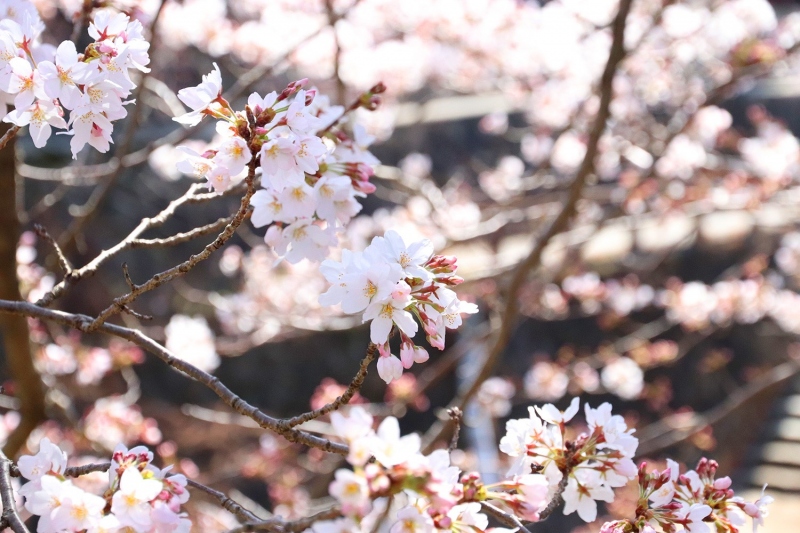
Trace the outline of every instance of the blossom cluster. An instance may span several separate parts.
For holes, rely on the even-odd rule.
[[[46,438],[42,438],[38,454],[19,457],[18,465],[21,475],[28,480],[18,491],[24,498],[25,509],[39,518],[37,532],[42,533],[71,532],[99,533],[116,531],[189,533],[192,524],[181,511],[181,505],[188,501],[187,479],[181,474],[169,474],[169,468],[160,469],[152,465],[153,454],[144,447],[126,448],[120,444],[113,453],[109,473],[109,486],[103,496],[90,493],[77,486],[65,476],[68,455]]]
[[[428,343],[440,350],[444,348],[446,328],[455,329],[462,324],[461,313],[477,313],[477,305],[459,300],[455,292],[450,288],[462,282],[462,278],[455,275],[457,268],[455,257],[433,255],[433,247],[429,240],[421,240],[407,245],[397,232],[390,230],[381,237],[375,237],[362,253],[343,250],[342,261],[327,260],[322,263],[321,272],[332,285],[329,290],[320,296],[320,303],[327,305],[341,304],[343,311],[350,314],[363,312],[363,322],[370,320],[370,339],[379,349],[378,373],[388,383],[401,376],[404,368],[409,369],[415,362],[422,363],[428,359],[427,351],[412,341],[419,328],[415,317],[423,327]],[[389,346],[390,332],[396,325],[401,339],[400,359],[393,355]]]
[[[415,434],[401,436],[397,419],[391,416],[383,420],[377,430],[373,430],[373,419],[363,408],[355,407],[346,416],[335,412],[331,418],[335,433],[349,444],[350,450],[347,460],[355,469],[338,469],[328,491],[340,504],[344,518],[336,521],[319,522],[312,527],[313,533],[324,533],[333,529],[356,532],[368,530],[383,513],[388,513],[392,533],[477,530],[484,531],[488,526],[488,516],[482,512],[482,502],[490,503],[527,520],[536,521],[548,502],[548,483],[543,474],[529,474],[513,477],[491,485],[485,485],[478,474],[473,473],[461,475],[459,468],[451,466],[449,454],[446,450],[437,450],[426,456],[420,453],[420,438]],[[396,506],[394,513],[390,512],[392,504]]]
[[[639,443],[620,415],[611,415],[611,404],[605,403],[594,409],[586,405],[585,412],[588,430],[574,439],[567,439],[566,425],[579,411],[579,398],[574,398],[566,411],[562,412],[551,404],[529,409],[529,418],[509,420],[506,425],[506,433],[500,443],[500,450],[514,459],[508,475],[519,475],[532,471],[542,471],[547,478],[552,491],[567,477],[563,498],[565,503],[564,514],[570,514],[576,511],[583,520],[590,523],[597,518],[597,501],[611,502],[614,498],[613,488],[621,487],[636,476],[637,470],[632,458]]]
[[[657,524],[665,531],[677,531],[676,526],[698,532],[721,531],[736,533],[746,515],[752,517],[755,527],[763,523],[771,497],[763,496],[753,504],[733,495],[730,478],[714,479],[717,467],[714,461],[702,460],[696,470],[679,476],[678,465],[672,461],[664,472],[645,473],[646,463],[637,468],[631,459],[639,443],[620,415],[612,415],[610,404],[605,403],[596,408],[585,406],[587,430],[574,438],[568,438],[567,424],[578,412],[579,402],[576,397],[564,413],[551,404],[530,409],[530,418],[510,420],[499,448],[514,459],[514,464],[502,480],[486,485],[478,473],[464,473],[451,464],[448,451],[437,450],[426,456],[420,453],[420,438],[415,434],[401,436],[397,419],[388,416],[374,431],[372,416],[359,406],[351,409],[348,414],[334,413],[331,418],[334,432],[349,445],[348,461],[354,469],[338,469],[329,487],[330,494],[339,502],[344,519],[319,522],[312,527],[313,533],[369,531],[381,515],[387,517],[393,533],[448,531],[485,531],[489,524],[482,506],[487,504],[522,521],[537,522],[552,512],[550,503],[562,496],[565,514],[576,512],[585,522],[593,522],[598,516],[597,501],[613,502],[615,489],[638,477],[640,485],[640,498],[635,518],[606,523],[601,531],[605,533],[654,532]]]
[[[640,467],[638,476],[639,484],[639,496],[635,518],[610,522],[603,525],[599,533],[655,533],[659,527],[666,531],[675,531],[678,526],[694,533],[738,533],[748,517],[752,518],[754,532],[762,525],[768,513],[767,506],[773,501],[773,497],[763,494],[754,502],[748,502],[734,493],[730,477],[715,478],[718,467],[716,461],[702,458],[695,469],[681,474],[679,465],[674,461],[667,459],[668,467],[662,471],[646,472],[644,462]]]
[[[135,86],[130,75],[132,68],[147,73],[149,43],[144,39],[142,23],[123,14],[108,10],[97,10],[87,31],[94,41],[80,54],[72,41],[63,41],[57,48],[40,42],[44,26],[34,6],[27,2],[16,2],[14,18],[5,18],[0,24],[0,100],[3,104],[3,121],[20,126],[28,126],[36,148],[43,147],[51,135],[53,127],[66,130],[64,134],[71,135],[71,148],[74,158],[87,143],[101,152],[107,152],[112,141],[113,122],[126,117],[125,100]],[[14,109],[6,114],[6,106],[13,102]],[[64,110],[71,112],[67,121]]]
[[[261,188],[251,198],[253,209],[251,220],[255,227],[269,226],[264,241],[289,262],[296,263],[305,258],[321,262],[328,254],[329,248],[337,243],[336,232],[362,209],[356,199],[374,191],[376,187],[368,181],[378,160],[366,149],[373,140],[358,124],[346,131],[347,113],[361,107],[373,109],[378,105],[379,95],[386,89],[379,83],[348,108],[331,105],[327,97],[317,95],[316,89],[304,89],[307,79],[291,83],[280,93],[272,92],[264,96],[251,94],[243,111],[235,111],[222,96],[221,70],[215,65],[215,70],[203,77],[201,85],[180,90],[177,97],[192,110],[174,119],[180,123],[195,125],[206,115],[218,119],[217,130],[222,137],[222,144],[201,154],[187,146],[179,147],[185,158],[178,163],[178,169],[185,174],[207,179],[210,187],[219,192],[227,190],[241,175],[253,157],[259,158],[261,173]]]

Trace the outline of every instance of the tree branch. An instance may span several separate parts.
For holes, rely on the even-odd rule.
[[[339,409],[340,407],[349,403],[355,393],[359,391],[366,377],[369,365],[374,361],[376,355],[377,347],[374,343],[370,343],[365,356],[362,360],[358,371],[348,387],[343,394],[330,403],[320,408],[282,421],[285,426],[291,428]]]
[[[241,199],[239,209],[215,240],[205,246],[201,252],[192,256],[184,262],[165,271],[155,275],[141,285],[137,285],[126,294],[115,299],[112,304],[100,313],[87,328],[89,332],[94,331],[111,317],[120,312],[141,295],[154,289],[178,277],[182,276],[194,268],[199,263],[209,258],[213,252],[222,247],[234,234],[238,228],[244,221],[250,207],[250,200],[255,192],[255,176],[257,161],[256,154],[254,154],[248,166],[248,173],[245,179],[246,191]]]
[[[11,482],[11,468],[13,464],[4,453],[0,450],[0,499],[2,502],[2,519],[10,529],[16,533],[30,533],[17,511],[13,489]]]
[[[211,389],[221,400],[237,412],[252,419],[261,427],[277,433],[289,441],[342,455],[347,455],[348,447],[294,428],[288,428],[281,424],[281,420],[267,415],[235,394],[216,377],[176,357],[167,349],[140,331],[112,324],[104,323],[97,327],[98,331],[127,340],[158,357],[175,370]],[[93,321],[92,317],[44,308],[27,302],[0,300],[0,312],[28,316],[60,324],[87,333]]]
[[[552,238],[565,229],[575,213],[576,207],[588,178],[594,171],[599,142],[610,116],[610,106],[613,95],[613,82],[618,66],[625,56],[624,37],[627,17],[633,0],[621,0],[618,12],[614,20],[612,32],[613,37],[608,60],[600,81],[600,100],[598,112],[590,131],[585,155],[569,190],[569,196],[560,212],[547,229],[537,240],[531,252],[517,267],[506,293],[506,303],[501,315],[500,322],[492,347],[481,369],[466,391],[452,401],[449,407],[458,407],[463,410],[469,401],[477,392],[484,381],[491,376],[494,368],[499,361],[516,327],[519,311],[518,293],[527,279],[529,272],[539,265],[543,251]],[[448,429],[450,422],[441,422],[431,428],[424,438],[425,450],[429,452],[434,444]]]

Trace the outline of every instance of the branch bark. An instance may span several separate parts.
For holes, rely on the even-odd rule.
[[[20,423],[10,436],[4,448],[6,455],[13,457],[25,442],[28,436],[45,417],[45,398],[44,387],[39,375],[34,366],[27,320],[21,316],[4,315],[0,319],[0,330],[3,336],[3,346],[7,365],[15,386],[14,394],[20,401]],[[15,161],[12,143],[6,150],[0,149],[0,299],[21,300],[17,270],[16,251],[19,237],[20,225],[17,217]],[[6,132],[4,138],[16,129],[2,125]]]

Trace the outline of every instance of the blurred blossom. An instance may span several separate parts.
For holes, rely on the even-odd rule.
[[[430,406],[430,402],[427,396],[417,390],[417,381],[416,376],[409,372],[405,372],[401,377],[388,384],[385,395],[385,401],[388,403],[400,403],[405,404],[418,411],[423,412],[427,410]]]
[[[482,172],[479,177],[479,182],[482,189],[493,199],[500,202],[509,200],[515,196],[521,188],[522,184],[521,179],[525,169],[525,166],[522,160],[514,156],[504,156],[499,161],[496,169]]]
[[[9,411],[0,416],[0,445],[5,445],[9,435],[19,424],[21,418],[19,413],[15,411]]]
[[[477,394],[476,398],[478,402],[488,415],[494,418],[500,418],[509,414],[512,406],[510,401],[516,392],[516,388],[510,380],[500,377],[492,377],[483,382]]]
[[[200,316],[192,317],[181,315],[174,315],[165,329],[166,341],[166,348],[179,358],[206,372],[212,373],[220,364],[220,358],[216,351],[214,335],[204,318]]]
[[[319,409],[335,400],[345,392],[348,386],[336,382],[333,378],[325,377],[316,388],[310,400],[310,407],[314,410]],[[366,403],[366,401],[357,391],[347,404],[359,404]]]
[[[562,367],[554,363],[547,361],[539,361],[532,366],[524,376],[524,389],[527,396],[532,399],[554,402],[563,397],[566,393],[569,382],[569,378]]]
[[[139,442],[144,442],[148,444],[156,444],[161,441],[162,436],[155,420],[143,417],[138,406],[129,404],[120,396],[113,396],[97,400],[83,421],[84,432],[87,438],[101,445],[108,450],[113,450],[120,442],[128,446]]]
[[[585,361],[579,361],[572,367],[573,379],[575,384],[583,391],[591,393],[597,390],[600,384],[600,377],[597,371]]]
[[[607,364],[601,371],[601,380],[604,387],[610,392],[624,399],[632,400],[638,398],[644,387],[644,373],[637,363],[628,357],[618,357]]]
[[[508,115],[504,112],[495,112],[484,116],[479,122],[479,129],[484,133],[494,135],[503,135],[508,129]]]
[[[431,159],[428,155],[416,152],[412,152],[407,155],[399,162],[399,166],[406,177],[410,180],[411,184],[416,183],[430,175],[432,167]]]

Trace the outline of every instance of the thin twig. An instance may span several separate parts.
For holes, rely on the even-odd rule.
[[[34,224],[34,230],[37,235],[49,243],[54,248],[60,267],[64,272],[65,276],[69,276],[73,270],[73,268],[71,264],[64,254],[57,242],[41,224]]]
[[[204,492],[217,500],[222,507],[237,517],[242,522],[248,522],[259,521],[260,518],[245,508],[240,504],[226,495],[222,492],[199,483],[187,478],[187,485]]]
[[[276,518],[260,521],[247,523],[228,531],[227,533],[244,533],[258,531],[279,531],[283,533],[298,533],[307,529],[317,521],[328,520],[332,520],[341,517],[341,510],[337,507],[333,507],[307,517],[287,522]]]
[[[130,249],[172,246],[190,241],[196,238],[204,236],[219,230],[223,228],[232,221],[232,216],[230,217],[223,217],[212,223],[198,227],[186,232],[178,233],[169,237],[164,238],[142,239],[136,239],[129,241],[128,245]]]
[[[136,285],[126,294],[115,299],[111,305],[101,312],[88,328],[89,332],[94,331],[108,319],[121,311],[141,295],[154,289],[173,279],[184,275],[201,262],[209,258],[214,252],[222,247],[234,234],[238,228],[244,221],[250,207],[250,200],[255,192],[255,176],[257,161],[256,154],[254,154],[248,166],[248,173],[245,179],[247,189],[241,199],[239,209],[220,234],[199,253],[192,256],[182,263],[155,275],[141,285]]]
[[[343,405],[347,405],[352,398],[360,389],[367,375],[369,366],[375,358],[377,349],[377,345],[370,343],[367,349],[365,357],[362,360],[358,371],[344,393],[331,402],[320,408],[282,421],[287,427],[291,428],[329,413],[338,409]]]

